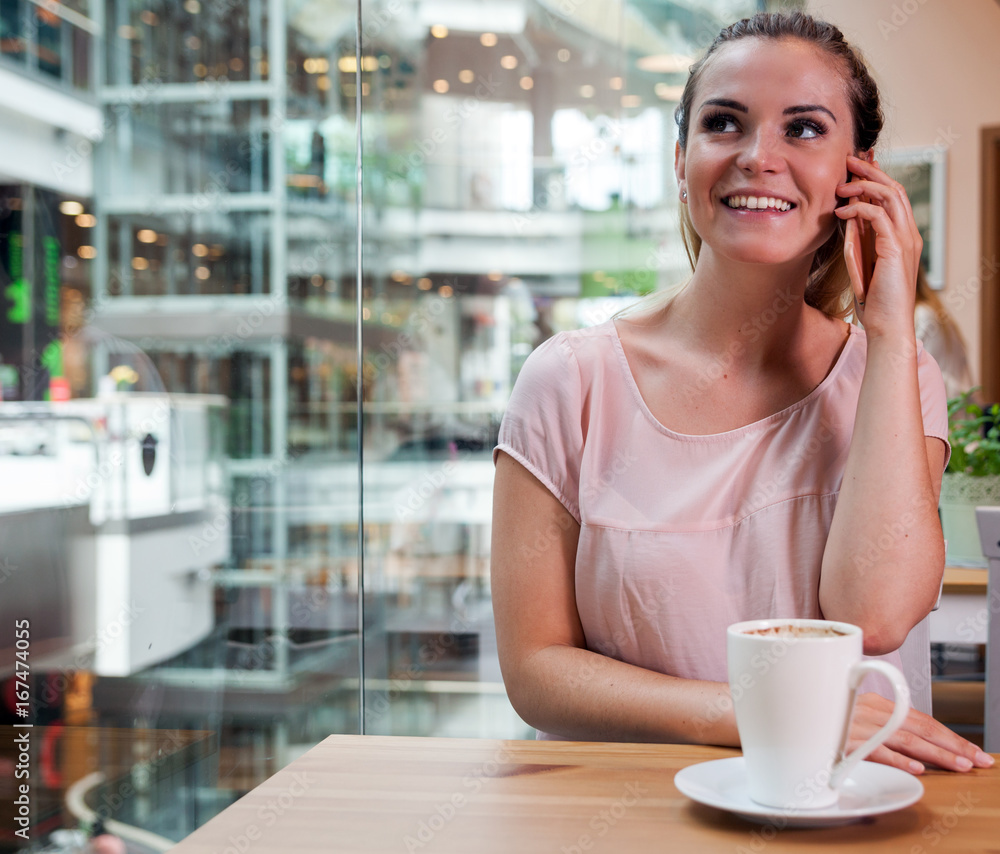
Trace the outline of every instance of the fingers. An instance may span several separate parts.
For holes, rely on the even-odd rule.
[[[993,766],[993,759],[974,744],[961,737],[930,716],[912,709],[901,728],[869,756],[869,760],[884,763],[917,774],[923,772],[925,764],[932,764],[943,769],[960,772],[968,771],[976,767],[985,768]],[[875,694],[867,694],[859,698],[852,727],[852,740],[875,730],[890,716],[893,705],[890,701]]]
[[[913,235],[919,234],[908,198],[900,185],[890,186],[868,180],[862,180],[840,185],[836,193],[842,197],[852,199],[852,203],[845,207],[854,207],[854,199],[880,206],[889,211],[893,219],[910,230]]]

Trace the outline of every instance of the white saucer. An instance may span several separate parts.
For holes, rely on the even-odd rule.
[[[747,820],[772,825],[779,829],[786,827],[821,827],[856,822],[866,817],[902,809],[918,801],[923,795],[923,785],[916,777],[900,769],[872,762],[861,762],[842,786],[838,802],[829,808],[813,809],[785,809],[762,806],[748,796],[744,758],[740,756],[695,764],[678,771],[674,780],[677,789],[690,798],[700,803],[731,812]]]

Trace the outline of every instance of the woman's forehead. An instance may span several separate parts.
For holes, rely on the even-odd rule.
[[[797,38],[782,38],[746,37],[722,45],[706,61],[694,93],[693,110],[698,111],[705,99],[716,98],[761,97],[780,100],[787,99],[789,103],[840,102],[839,106],[848,110],[846,68],[842,60],[829,54],[819,46]],[[824,103],[832,110],[834,104]]]

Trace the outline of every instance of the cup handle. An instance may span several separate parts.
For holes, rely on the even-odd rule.
[[[851,713],[848,718],[844,738],[845,745],[849,730],[858,688],[864,676],[870,672],[882,673],[893,686],[895,706],[889,720],[860,746],[837,762],[834,766],[829,786],[834,789],[838,789],[858,764],[887,739],[901,726],[910,709],[910,692],[904,676],[897,667],[883,661],[864,660],[854,665],[851,670],[850,679],[850,686],[853,696]]]

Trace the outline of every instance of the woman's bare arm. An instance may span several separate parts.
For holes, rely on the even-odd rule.
[[[864,628],[866,653],[881,654],[897,649],[910,631],[929,611],[937,597],[944,566],[944,546],[936,509],[946,446],[941,441],[924,435],[913,320],[916,276],[922,242],[904,189],[873,163],[850,157],[847,164],[856,179],[837,190],[851,202],[835,211],[847,224],[846,256],[859,309],[867,334],[867,359],[845,473],[824,556],[819,593],[823,616],[853,623]],[[868,283],[858,261],[860,222],[874,233],[875,266]]]
[[[739,744],[727,684],[683,679],[660,674],[587,650],[576,606],[574,576],[579,525],[546,487],[513,458],[501,452],[497,463],[494,496],[491,568],[492,587],[500,663],[510,700],[520,716],[535,728],[566,738],[584,740],[683,742],[734,745]]]

